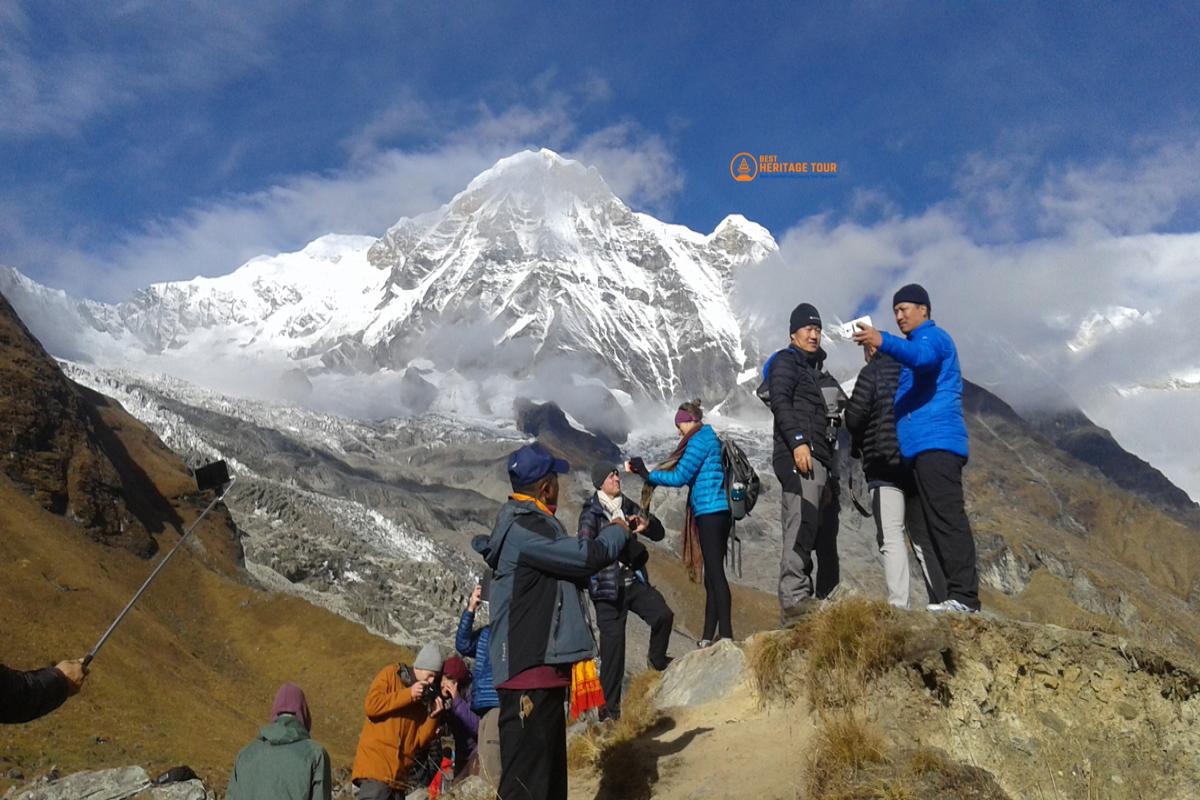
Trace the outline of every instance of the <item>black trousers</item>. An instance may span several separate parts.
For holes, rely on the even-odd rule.
[[[566,800],[568,791],[566,752],[565,688],[518,690],[499,689],[499,728],[502,766],[498,797],[504,800]]]
[[[733,639],[731,616],[731,592],[724,568],[728,541],[733,522],[729,511],[697,516],[695,520],[697,525],[704,568],[704,580],[706,592],[705,620],[702,639],[711,640],[718,631],[721,638]]]
[[[967,459],[957,454],[941,450],[921,452],[912,462],[912,474],[920,507],[931,544],[945,577],[946,598],[956,600],[971,608],[980,609],[975,543],[966,513],[962,482],[962,471]]]
[[[946,578],[937,552],[934,548],[925,513],[917,491],[915,478],[912,471],[907,471],[897,485],[905,494],[905,529],[914,547],[919,548],[924,556],[925,570],[922,574],[930,603],[939,603],[947,599]]]
[[[624,586],[615,601],[595,600],[595,606],[600,638],[600,677],[608,714],[619,715],[625,669],[626,622],[628,613],[632,611],[651,627],[648,659],[655,669],[665,669],[667,662],[667,651],[674,619],[673,613],[658,590],[638,580]]]

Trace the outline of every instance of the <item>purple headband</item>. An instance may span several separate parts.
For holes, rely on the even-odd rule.
[[[677,426],[685,422],[698,422],[699,420],[690,412],[681,408],[676,414],[674,420],[675,425]]]

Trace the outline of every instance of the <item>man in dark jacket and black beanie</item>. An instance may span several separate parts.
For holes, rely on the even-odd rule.
[[[0,665],[0,723],[25,723],[49,714],[63,704],[67,698],[79,692],[86,675],[81,659],[61,662],[56,666],[34,671],[22,672]]]
[[[555,516],[559,491],[558,475],[569,471],[569,465],[535,442],[516,450],[508,459],[508,474],[514,492],[502,509],[482,553],[493,573],[490,596],[491,614],[490,661],[500,701],[499,724],[502,766],[498,796],[507,800],[567,798],[566,732],[564,708],[573,664],[596,656],[583,590],[592,575],[616,560],[628,542],[629,526],[622,518],[611,521],[593,538],[570,537]]]
[[[790,345],[771,358],[766,376],[774,422],[773,466],[782,488],[782,550],[778,593],[784,625],[808,611],[815,596],[826,596],[839,581],[836,542],[838,519],[835,477],[832,471],[837,432],[840,398],[844,397],[836,380],[822,368],[826,354],[820,346],[822,326],[818,309],[804,302],[794,309],[790,318]],[[820,570],[814,584],[814,551]]]
[[[852,452],[860,456],[871,499],[872,516],[876,526],[877,541],[883,560],[889,603],[895,607],[908,609],[910,601],[910,575],[908,551],[905,541],[906,527],[925,580],[930,603],[945,600],[945,579],[931,546],[928,531],[915,494],[915,486],[903,462],[896,430],[893,404],[902,366],[894,359],[867,345],[863,351],[867,364],[860,372],[845,411],[845,425],[852,438]]]
[[[600,676],[606,704],[601,718],[619,719],[625,666],[626,621],[630,609],[651,627],[648,665],[661,672],[668,664],[667,650],[674,620],[673,613],[659,591],[649,584],[646,565],[648,553],[644,545],[631,537],[620,559],[591,577],[590,593],[594,603],[600,638]],[[664,526],[656,516],[644,514],[640,506],[622,494],[619,467],[607,461],[592,466],[591,477],[596,491],[585,504],[580,514],[578,534],[581,538],[593,538],[614,519],[624,518],[630,526],[632,533],[660,542],[665,536]]]

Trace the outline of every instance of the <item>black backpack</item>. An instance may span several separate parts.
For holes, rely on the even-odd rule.
[[[761,488],[761,481],[741,447],[731,438],[721,438],[721,460],[725,481],[724,486],[733,519],[739,520],[750,514],[757,501]]]

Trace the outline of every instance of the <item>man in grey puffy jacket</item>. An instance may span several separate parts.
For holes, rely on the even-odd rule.
[[[554,515],[558,499],[558,475],[569,471],[569,465],[536,443],[522,447],[508,457],[508,471],[514,494],[501,510],[483,554],[494,574],[491,586],[491,636],[489,647],[494,680],[500,700],[499,724],[502,768],[498,796],[509,800],[567,798],[567,779],[564,705],[569,687],[571,664],[595,657],[595,645],[587,615],[584,594],[590,576],[616,560],[629,539],[628,525],[619,519],[605,526],[594,539],[570,537]]]

